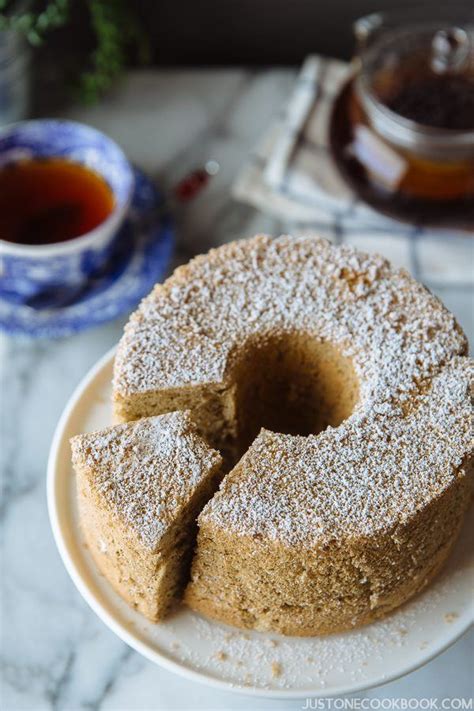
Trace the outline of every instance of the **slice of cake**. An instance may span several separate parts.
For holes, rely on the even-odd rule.
[[[179,597],[186,582],[196,533],[196,518],[203,506],[216,490],[220,479],[221,457],[197,434],[188,412],[173,412],[168,414],[143,419],[75,437],[71,440],[73,465],[77,473],[78,503],[82,528],[89,548],[101,571],[121,596],[152,621],[160,620]]]

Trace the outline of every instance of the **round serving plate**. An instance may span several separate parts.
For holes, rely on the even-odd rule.
[[[383,684],[416,669],[444,650],[466,631],[473,619],[474,550],[469,545],[469,534],[474,523],[472,511],[445,569],[429,588],[384,620],[350,632],[314,638],[285,637],[269,633],[248,632],[206,620],[183,606],[163,623],[152,624],[123,602],[97,570],[84,542],[77,515],[74,474],[71,465],[69,438],[76,434],[111,425],[111,382],[114,351],[106,354],[90,371],[74,392],[57,426],[51,449],[48,468],[48,502],[51,525],[63,561],[78,590],[98,616],[124,641],[148,659],[191,680],[202,682],[217,688],[263,697],[298,698],[340,695]]]

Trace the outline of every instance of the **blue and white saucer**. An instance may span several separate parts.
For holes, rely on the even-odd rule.
[[[61,305],[49,308],[47,304],[27,305],[13,303],[0,299],[0,329],[11,334],[21,334],[36,338],[60,338],[112,320],[133,309],[152,288],[154,284],[164,278],[169,267],[174,245],[174,232],[171,219],[161,211],[164,201],[163,196],[144,173],[135,168],[135,187],[129,214],[121,230],[120,238],[116,240],[117,248],[102,273],[96,273],[80,291],[72,296],[69,291]]]

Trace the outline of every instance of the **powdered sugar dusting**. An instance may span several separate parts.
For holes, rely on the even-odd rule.
[[[164,285],[158,285],[130,320],[116,356],[114,388],[115,397],[186,385],[225,382],[232,359],[249,337],[300,330],[337,345],[344,356],[351,358],[360,381],[360,401],[352,416],[337,428],[330,428],[316,436],[300,437],[263,432],[253,444],[237,473],[225,478],[220,492],[207,506],[200,518],[242,534],[261,534],[290,544],[321,541],[335,535],[364,535],[403,520],[447,488],[473,446],[468,391],[473,368],[463,355],[467,349],[466,339],[452,316],[436,297],[402,270],[395,270],[379,255],[367,255],[345,246],[340,248],[318,238],[259,237],[226,245],[181,267]]]
[[[249,338],[264,333],[301,330],[338,345],[344,355],[352,357],[362,381],[364,397],[384,401],[412,390],[414,381],[424,378],[449,357],[466,349],[466,342],[453,317],[434,296],[402,270],[393,270],[381,256],[363,254],[350,247],[337,247],[322,239],[259,236],[249,240],[231,243],[193,260],[152,292],[142,303],[127,325],[116,356],[114,391],[117,396],[186,385],[222,382],[225,378],[231,356]]]
[[[211,523],[239,534],[259,535],[291,545],[302,543],[313,545],[334,537],[366,536],[402,523],[451,485],[455,477],[465,474],[460,468],[472,452],[474,444],[469,386],[474,377],[473,363],[466,358],[456,358],[434,379],[430,391],[418,397],[416,410],[405,418],[396,406],[360,412],[336,428],[329,428],[317,436],[298,437],[262,431],[233,474],[225,478],[220,490],[202,511],[200,523]]]
[[[156,549],[167,530],[199,485],[220,462],[220,456],[197,435],[187,412],[174,412],[164,415],[145,419],[74,437],[71,441],[74,465],[85,468],[91,484],[103,498],[104,505],[108,506],[124,519],[137,534],[146,547]]]

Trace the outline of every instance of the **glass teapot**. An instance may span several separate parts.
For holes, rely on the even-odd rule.
[[[352,76],[336,102],[331,125],[331,142],[339,167],[364,199],[376,207],[396,216],[422,222],[446,223],[469,228],[474,225],[474,10],[454,11],[450,9],[434,17],[425,10],[373,14],[358,20],[354,27],[358,48],[354,59]]]

